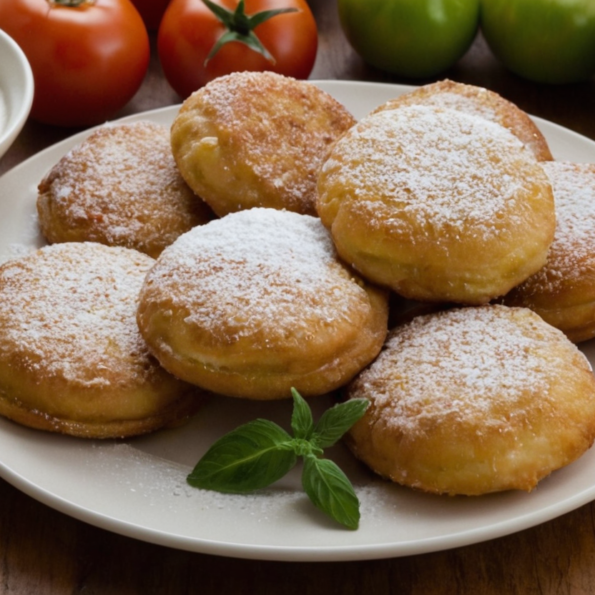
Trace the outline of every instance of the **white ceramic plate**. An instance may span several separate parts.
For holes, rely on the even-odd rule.
[[[32,71],[26,56],[14,40],[0,29],[0,157],[6,152],[21,130],[29,114],[32,104],[34,92],[34,84]]]
[[[361,502],[362,521],[358,531],[345,530],[316,511],[299,488],[299,469],[270,489],[243,497],[196,490],[186,486],[185,476],[214,439],[240,424],[258,417],[272,418],[285,426],[289,425],[290,403],[256,403],[222,399],[210,403],[188,426],[122,442],[90,442],[34,431],[0,419],[0,475],[21,490],[44,503],[71,516],[112,531],[146,541],[197,552],[255,559],[303,561],[357,560],[403,556],[456,547],[491,539],[528,528],[563,514],[595,499],[595,450],[590,451],[578,461],[548,477],[531,494],[511,492],[474,498],[449,498],[421,494],[377,480],[339,446],[331,454],[353,480]],[[0,178],[0,262],[44,244],[38,234],[35,212],[36,184],[48,168],[84,137],[85,132],[44,151]],[[404,86],[326,81],[317,83],[333,94],[359,118],[384,101],[409,89]],[[595,162],[595,143],[556,125],[538,120],[557,159]],[[168,124],[175,115],[177,106],[134,116]],[[328,405],[323,398],[313,402],[316,416]],[[595,362],[595,347],[588,343],[583,348]]]

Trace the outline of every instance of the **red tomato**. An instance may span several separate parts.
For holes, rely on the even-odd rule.
[[[87,126],[100,123],[109,118],[129,101],[139,88],[148,67],[150,52],[148,35],[142,19],[129,0],[60,0],[61,4],[48,0],[0,0],[0,27],[20,45],[30,62],[34,77],[35,91],[31,117],[45,123],[66,126]]]
[[[169,0],[131,0],[137,9],[143,19],[148,30],[155,31],[158,29],[161,19],[169,3]]]
[[[262,11],[291,8],[298,11],[276,15],[255,27],[253,32],[273,58],[273,61],[241,42],[232,41],[223,45],[213,57],[206,62],[207,58],[213,47],[227,29],[223,24],[201,0],[172,0],[163,18],[158,33],[158,51],[165,76],[176,92],[184,98],[214,78],[236,71],[270,71],[305,80],[311,72],[316,58],[318,40],[316,23],[306,0],[245,0],[245,14],[251,16]],[[238,0],[215,0],[216,4],[234,12],[238,5]]]

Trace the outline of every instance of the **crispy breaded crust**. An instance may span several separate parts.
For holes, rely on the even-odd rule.
[[[330,230],[340,255],[365,277],[411,299],[477,305],[503,295],[543,266],[554,234],[555,212],[551,187],[541,165],[530,151],[507,129],[481,117],[456,110],[424,105],[411,105],[396,109],[379,111],[364,118],[349,130],[335,145],[319,176],[317,209],[322,221]]]
[[[546,265],[524,282],[512,290],[504,299],[506,304],[529,307],[551,324],[564,332],[574,342],[584,341],[595,337],[595,164],[559,162],[544,163],[545,170],[552,184],[556,206],[557,222],[554,240],[550,248]]]
[[[326,157],[331,146],[355,121],[346,108],[328,94],[309,82],[297,80],[270,72],[239,72],[216,79],[197,91],[185,101],[171,128],[172,150],[181,173],[192,189],[204,199],[219,216],[254,206],[284,209],[306,214],[315,214],[315,189],[319,166]]]
[[[370,405],[364,417],[350,430],[348,442],[354,454],[379,474],[403,485],[434,493],[477,495],[512,489],[531,491],[542,478],[577,459],[592,445],[595,434],[595,379],[587,359],[565,336],[528,309],[495,305],[451,310],[419,317],[392,332],[380,356],[349,385],[347,397],[370,399]]]
[[[530,116],[515,104],[492,91],[482,87],[447,80],[443,80],[435,83],[427,84],[387,102],[373,111],[393,109],[406,105],[423,104],[462,110],[467,113],[475,114],[497,123],[508,129],[524,143],[534,154],[539,161],[548,161],[553,159],[546,139]]]
[[[329,235],[317,217],[273,209],[254,208],[226,216],[185,234],[163,252],[147,276],[139,297],[138,322],[143,337],[163,366],[178,377],[214,392],[235,397],[261,400],[291,398],[290,387],[295,387],[305,397],[324,394],[345,384],[378,354],[387,332],[388,305],[387,292],[370,285],[355,275],[338,259]]]
[[[136,249],[155,257],[182,233],[211,219],[213,214],[204,202],[193,193],[179,174],[171,153],[168,128],[148,121],[102,126],[60,160],[39,183],[37,207],[41,231],[49,242],[90,241]]]
[[[96,243],[61,243],[43,248],[27,256],[4,263],[0,268],[0,414],[24,425],[39,429],[90,438],[124,437],[148,432],[185,419],[199,407],[202,399],[194,388],[168,374],[150,354],[136,326],[137,295],[146,273],[155,261],[146,254],[120,247],[109,247]]]

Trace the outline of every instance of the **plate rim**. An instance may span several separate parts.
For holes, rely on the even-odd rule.
[[[473,544],[509,535],[557,518],[590,502],[595,499],[595,483],[563,501],[563,506],[554,503],[523,516],[521,524],[516,520],[499,523],[497,528],[492,526],[469,529],[448,536],[432,537],[395,543],[358,544],[348,543],[343,546],[285,546],[219,542],[198,537],[192,538],[145,527],[88,508],[81,504],[45,490],[33,480],[7,465],[0,454],[0,476],[17,489],[45,505],[78,520],[121,535],[172,548],[194,552],[239,558],[278,561],[351,561],[390,558],[434,552]],[[0,176],[0,189],[14,179],[18,179],[21,171],[47,156],[61,151],[66,152],[70,146],[75,145],[105,123],[74,134],[29,157]],[[371,82],[322,79],[308,81],[331,93],[333,89],[380,89],[404,93],[415,86]],[[173,114],[182,104],[175,104],[132,114],[107,122],[107,124],[117,124],[165,114]],[[531,116],[542,127],[558,131],[572,140],[580,139],[595,146],[595,141],[574,131],[547,120]]]

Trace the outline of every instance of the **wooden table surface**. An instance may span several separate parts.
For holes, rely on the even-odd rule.
[[[448,551],[374,561],[302,563],[241,560],[180,551],[131,539],[88,525],[44,506],[0,479],[0,592],[15,595],[75,594],[95,595],[162,594],[285,594],[290,595],[446,593],[469,594],[575,594],[595,592],[595,504],[589,504],[552,521],[509,536]],[[544,86],[526,82],[508,73],[492,56],[480,36],[467,54],[454,68],[440,76],[484,86],[500,93],[530,113],[556,122],[595,140],[595,80],[585,84],[564,86]],[[409,83],[366,66],[346,43],[338,23],[335,0],[310,0],[319,28],[319,55],[311,78]],[[44,148],[68,136],[75,131],[44,126],[30,121],[0,164],[0,174]],[[140,91],[119,116],[180,102],[163,78],[154,50],[150,70]]]

